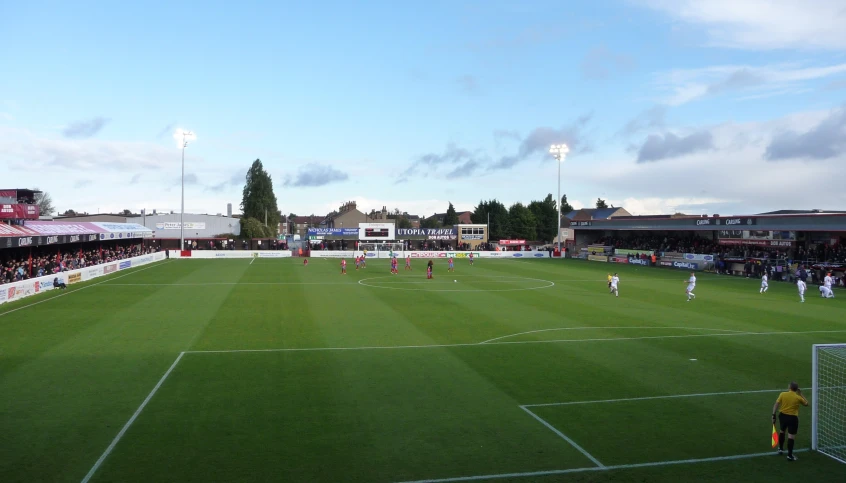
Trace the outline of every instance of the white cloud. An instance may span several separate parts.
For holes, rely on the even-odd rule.
[[[805,90],[809,82],[846,73],[846,63],[822,66],[811,66],[795,64],[775,64],[759,66],[743,65],[725,65],[691,69],[676,69],[658,73],[655,84],[662,97],[661,102],[674,106],[684,104],[708,96],[735,93],[746,99],[798,93]]]
[[[846,161],[846,150],[826,151],[828,157],[823,161],[815,161],[813,150],[805,156],[778,157],[778,161],[771,161],[773,148],[773,141],[784,139],[785,133],[792,133],[797,142],[807,139],[821,139],[823,134],[836,132],[831,126],[839,119],[840,110],[799,113],[765,122],[730,123],[696,128],[712,134],[713,150],[694,152],[657,162],[637,164],[628,154],[608,160],[601,171],[597,171],[592,163],[582,165],[574,163],[567,174],[585,184],[602,187],[602,197],[637,214],[685,212],[700,214],[704,212],[745,214],[780,209],[834,208],[846,204],[846,194],[842,189],[842,174]],[[793,152],[808,144],[800,142]]]
[[[27,130],[0,126],[0,162],[4,161],[10,164],[23,164],[33,169],[42,168],[64,168],[74,170],[95,170],[99,172],[111,170],[124,171],[143,169],[157,169],[173,165],[176,155],[172,149],[149,143],[122,141],[106,141],[94,139],[71,139],[42,137]]]
[[[840,0],[661,0],[633,0],[637,3],[662,12],[679,21],[702,28],[707,38],[707,44],[714,46],[755,50],[788,49],[808,50],[812,49],[835,50],[846,50],[846,5]]]

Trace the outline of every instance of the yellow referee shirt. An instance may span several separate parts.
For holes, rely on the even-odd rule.
[[[780,412],[788,415],[797,416],[799,415],[799,406],[801,405],[808,406],[808,401],[802,396],[793,391],[789,391],[787,392],[783,392],[778,396],[777,403],[779,404]]]
[[[613,277],[609,274],[608,273],[607,280],[609,282],[611,282],[612,278]]]

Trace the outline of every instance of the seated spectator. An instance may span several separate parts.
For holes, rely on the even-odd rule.
[[[65,289],[67,288],[65,283],[57,277],[55,277],[53,282],[53,286],[56,288],[61,289]]]

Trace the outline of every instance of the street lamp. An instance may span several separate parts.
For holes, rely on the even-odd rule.
[[[182,161],[181,192],[180,230],[180,251],[185,250],[184,231],[184,158],[184,153],[189,141],[195,139],[194,133],[190,131],[181,131],[182,143]]]
[[[560,238],[561,234],[561,208],[562,200],[560,191],[561,185],[561,166],[570,148],[565,144],[552,144],[549,151],[558,162],[558,198],[557,202],[558,212],[558,216],[556,224],[557,247],[560,255],[561,250],[561,242]]]

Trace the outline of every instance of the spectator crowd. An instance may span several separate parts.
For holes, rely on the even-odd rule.
[[[32,249],[32,257],[31,262],[29,252],[25,253],[21,250],[0,250],[0,284],[4,284],[96,265],[125,259],[154,252],[158,249],[150,246],[143,247],[139,244],[122,245],[116,243],[107,247],[99,248],[78,248],[74,250],[56,251],[56,247],[37,247]]]

